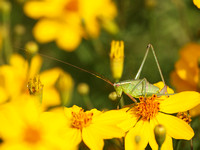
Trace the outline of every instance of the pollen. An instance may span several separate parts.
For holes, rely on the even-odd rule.
[[[39,76],[35,76],[35,77],[30,79],[27,86],[28,88],[29,94],[32,95],[41,94],[43,87],[44,86],[41,82]]]
[[[142,97],[144,96],[139,97],[140,102],[136,105],[134,111],[137,116],[143,120],[145,120],[146,121],[151,119],[155,117],[158,112],[160,108],[159,107],[160,103],[156,100],[157,98],[158,97],[154,94],[150,97]]]
[[[41,133],[39,129],[29,126],[24,130],[24,141],[29,144],[33,144],[33,145],[37,143],[41,140]]]
[[[190,115],[188,114],[190,113],[184,112],[179,112],[177,115],[177,117],[181,119],[187,123],[189,124],[192,120]]]
[[[80,109],[79,112],[73,112],[72,110],[72,127],[79,129],[81,129],[85,127],[86,127],[91,124],[92,120],[93,114],[92,112],[84,112],[84,110],[82,109]]]

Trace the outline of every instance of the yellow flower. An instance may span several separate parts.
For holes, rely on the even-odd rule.
[[[193,2],[199,9],[200,7],[200,1],[198,0],[193,0]]]
[[[59,92],[58,91],[55,87],[56,82],[61,74],[65,74],[66,77],[65,77],[68,81],[67,85],[68,87],[66,92],[67,92],[69,96],[67,97],[69,98],[71,94],[73,86],[73,81],[70,75],[69,75],[58,68],[56,68],[49,70],[43,72],[39,75],[39,70],[40,70],[42,64],[42,60],[40,56],[37,55],[33,57],[31,61],[29,66],[27,61],[21,56],[16,54],[13,54],[10,60],[10,65],[4,65],[0,66],[0,102],[2,103],[8,100],[13,99],[18,96],[20,95],[28,92],[27,86],[29,82],[29,88],[33,88],[32,89],[28,89],[36,92],[36,87],[37,83],[34,83],[30,81],[35,79],[33,78],[38,74],[40,78],[40,83],[42,89],[43,86],[42,93],[42,104],[45,108],[47,107],[61,104]]]
[[[104,145],[104,143],[103,139],[107,139],[116,138],[124,136],[124,132],[120,128],[115,125],[127,117],[125,112],[121,113],[121,112],[117,110],[113,110],[105,112],[101,112],[95,109],[93,109],[89,111],[85,111],[81,108],[75,105],[73,107],[69,108],[64,107],[64,111],[62,110],[61,109],[53,112],[46,112],[46,116],[44,113],[43,116],[43,120],[52,120],[51,126],[60,126],[60,132],[61,140],[64,144],[67,140],[70,144],[67,146],[77,146],[82,140],[90,149],[97,150],[102,150]]]
[[[199,91],[200,87],[200,82],[199,78],[200,78],[199,72],[200,50],[200,44],[194,43],[190,43],[186,45],[180,50],[180,59],[176,62],[175,67],[175,72],[174,70],[171,74],[171,82],[173,86],[175,86],[177,92],[186,91],[190,90],[193,91]],[[195,108],[191,110],[190,111],[190,115],[194,117],[195,116],[199,114],[200,114],[200,105]]]
[[[68,51],[72,51],[76,49],[79,45],[81,41],[82,37],[86,37],[88,33],[89,37],[98,37],[100,29],[100,24],[108,24],[108,22],[112,21],[116,14],[116,9],[114,3],[111,2],[111,0],[98,0],[94,1],[90,0],[50,0],[52,1],[43,0],[39,1],[33,0],[27,2],[24,7],[24,12],[30,17],[35,19],[39,19],[33,30],[33,34],[38,41],[42,43],[50,42],[55,40],[58,46],[63,49]]]
[[[121,77],[123,72],[124,58],[124,42],[122,41],[112,41],[111,44],[110,60],[112,75],[114,79],[119,80]]]
[[[26,95],[24,95],[20,97],[17,97],[18,100],[0,106],[0,118],[1,122],[0,127],[0,133],[3,143],[1,143],[1,150],[17,150],[15,149],[24,150],[51,150],[60,149],[63,147],[60,144],[59,140],[60,140],[58,135],[56,125],[53,129],[52,127],[48,120],[43,121],[41,117],[40,118],[42,111],[40,105],[39,105],[37,97],[33,97]],[[67,140],[65,144],[69,144],[67,142]]]
[[[200,93],[194,92],[186,91],[188,92],[183,92],[169,96],[169,97],[165,96],[157,97],[156,95],[152,95],[152,97],[139,97],[140,102],[128,111],[130,118],[118,125],[126,131],[129,130],[125,137],[125,149],[130,150],[135,149],[136,145],[135,139],[136,135],[141,137],[139,144],[141,149],[143,149],[149,144],[153,150],[158,148],[158,144],[157,146],[154,133],[154,129],[157,124],[163,124],[166,128],[166,137],[165,141],[162,146],[162,149],[173,149],[172,144],[172,138],[189,140],[193,137],[194,133],[192,128],[184,121],[170,114],[186,111],[194,107],[200,103]],[[123,111],[127,111],[128,107],[121,110]]]

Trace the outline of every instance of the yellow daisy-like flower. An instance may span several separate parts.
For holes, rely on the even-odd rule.
[[[42,112],[42,110],[39,104],[37,97],[31,97],[27,95],[22,95],[24,96],[17,97],[18,100],[0,106],[0,122],[1,120],[0,129],[0,133],[2,141],[1,146],[1,150],[17,150],[15,149],[24,150],[51,150],[60,149],[64,146],[60,145],[59,139],[60,140],[58,135],[56,126],[52,127],[48,120],[44,120],[40,117]],[[68,144],[67,140],[64,144]]]
[[[199,9],[200,7],[200,1],[198,0],[193,0],[193,2]]]
[[[42,104],[45,108],[47,107],[61,104],[60,97],[60,95],[58,91],[55,87],[55,85],[57,81],[61,74],[64,74],[66,79],[68,80],[67,84],[65,84],[67,87],[65,92],[67,92],[66,97],[67,95],[68,101],[71,94],[73,87],[73,81],[70,75],[64,72],[60,69],[56,68],[49,70],[43,72],[39,75],[39,70],[40,70],[42,64],[42,60],[40,56],[38,55],[34,56],[31,61],[30,65],[28,65],[28,62],[21,56],[17,54],[13,54],[10,60],[10,65],[4,65],[0,66],[0,102],[2,103],[8,100],[13,99],[18,96],[22,94],[27,93],[29,87],[29,92],[32,91],[37,91],[36,89],[38,83],[34,82],[36,78],[34,77],[38,74],[41,80],[37,79],[36,81],[40,81],[42,83],[39,83],[42,91]],[[67,104],[67,100],[66,103],[64,104]],[[29,93],[32,94],[34,93]]]
[[[200,44],[194,43],[190,43],[186,45],[180,50],[180,59],[176,62],[175,66],[175,70],[171,73],[171,82],[173,86],[175,86],[177,92],[186,91],[190,90],[191,91],[199,91],[200,87],[200,82],[199,78],[200,78],[199,72],[200,58]],[[195,109],[190,110],[190,115],[193,116],[200,114],[200,105],[194,108]]]
[[[126,131],[129,130],[125,137],[125,150],[133,150],[138,146],[136,142],[134,142],[136,136],[139,136],[140,138],[139,144],[141,149],[143,149],[149,144],[153,150],[157,150],[158,146],[155,139],[154,133],[154,129],[157,124],[161,124],[165,126],[167,131],[166,136],[165,142],[163,144],[161,149],[169,149],[167,150],[173,149],[172,142],[172,138],[189,140],[193,137],[194,133],[192,128],[184,121],[170,114],[186,111],[194,107],[200,103],[200,93],[194,92],[186,91],[188,92],[183,92],[169,96],[169,97],[165,96],[157,97],[156,95],[152,95],[152,97],[139,97],[140,102],[128,111],[130,118],[118,125]],[[128,107],[121,110],[123,111],[127,111]]]
[[[108,22],[113,20],[116,15],[116,9],[114,3],[111,2],[111,0],[98,0],[94,1],[90,0],[50,0],[52,1],[46,0],[37,1],[35,0],[30,0],[25,4],[24,8],[24,12],[30,17],[36,19],[40,19],[35,26],[33,30],[33,34],[38,41],[42,43],[50,42],[55,40],[58,46],[63,49],[68,51],[72,51],[76,49],[79,45],[81,41],[82,37],[86,37],[88,33],[89,37],[98,37],[100,29],[100,24],[108,24]]]
[[[124,136],[124,131],[115,125],[127,117],[126,113],[124,111],[123,113],[117,110],[113,110],[105,112],[98,111],[97,109],[93,109],[89,111],[85,111],[81,108],[75,105],[73,107],[69,108],[64,108],[64,112],[63,109],[52,112],[46,112],[46,116],[44,113],[43,116],[43,120],[52,120],[51,126],[60,126],[60,130],[61,142],[65,143],[67,140],[70,144],[67,146],[77,146],[82,140],[90,149],[95,150],[102,150],[104,145],[104,143],[103,139],[119,138],[120,137]]]

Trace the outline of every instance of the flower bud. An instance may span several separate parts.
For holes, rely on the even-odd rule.
[[[141,140],[141,138],[138,134],[137,136],[136,134],[135,139],[136,144],[139,144]]]
[[[77,88],[77,89],[79,93],[79,94],[83,95],[87,95],[88,94],[90,89],[89,88],[88,84],[84,83],[80,83]]]
[[[29,53],[34,55],[34,54],[38,52],[38,44],[37,46],[36,42],[32,41],[30,41],[26,43],[25,48]]]
[[[59,92],[61,97],[62,105],[67,106],[69,104],[71,96],[73,89],[74,83],[72,77],[67,73],[63,71],[60,71],[60,74],[56,82],[56,87]]]
[[[110,100],[115,101],[118,99],[117,93],[114,91],[115,92],[111,92],[108,97],[109,97]]]
[[[21,24],[17,24],[14,28],[15,33],[20,36],[24,34],[25,32],[25,27]]]
[[[0,7],[2,11],[6,13],[10,12],[11,8],[11,5],[9,1],[8,1],[2,0],[4,1],[0,1]]]
[[[154,131],[156,141],[159,147],[161,147],[165,140],[166,134],[166,129],[163,125],[159,124],[155,126]]]
[[[121,78],[123,72],[124,58],[124,42],[122,41],[112,41],[111,44],[110,60],[111,69],[113,78],[117,81],[118,80]]]

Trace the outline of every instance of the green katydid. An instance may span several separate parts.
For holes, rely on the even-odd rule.
[[[158,60],[156,56],[155,51],[152,45],[150,44],[148,44],[145,55],[138,71],[134,79],[135,80],[129,80],[113,83],[107,79],[100,76],[94,73],[88,71],[84,69],[69,63],[65,61],[60,60],[53,57],[42,54],[40,54],[41,56],[46,57],[50,59],[55,60],[57,61],[65,64],[78,69],[82,71],[86,72],[94,76],[99,78],[112,85],[115,89],[118,96],[119,97],[121,97],[122,93],[124,93],[128,96],[136,103],[137,103],[136,99],[134,98],[137,98],[141,96],[148,96],[154,94],[160,95],[164,95],[167,89],[164,78],[163,77],[162,72],[159,65]],[[151,49],[155,60],[161,77],[162,81],[164,84],[164,85],[163,89],[159,90],[160,89],[156,86],[155,86],[147,81],[146,78],[140,79],[139,78],[145,62],[148,55],[150,49]]]

